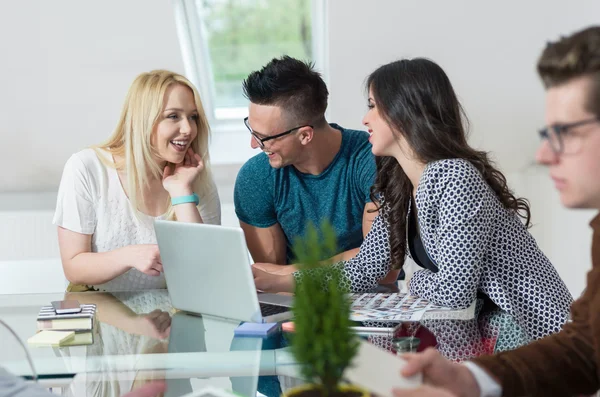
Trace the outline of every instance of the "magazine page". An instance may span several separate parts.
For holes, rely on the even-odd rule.
[[[448,315],[453,318],[452,313],[459,312],[462,318],[468,319],[474,317],[475,301],[467,310],[461,310],[453,309],[433,304],[424,299],[404,293],[355,293],[349,295],[352,302],[351,309],[351,320],[356,321],[419,321],[424,317],[429,318],[428,314],[435,314],[438,316]]]

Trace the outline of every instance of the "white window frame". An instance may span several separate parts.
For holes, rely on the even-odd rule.
[[[199,16],[199,11],[195,0],[174,0],[174,7],[177,31],[186,75],[197,88],[200,93],[205,111],[213,132],[220,134],[224,132],[246,132],[242,120],[247,114],[247,108],[216,108],[214,102],[215,92],[212,69],[206,38],[205,28]],[[312,48],[315,67],[322,75],[324,80],[328,83],[328,69],[329,65],[328,54],[328,33],[327,24],[328,0],[311,0],[311,12]]]

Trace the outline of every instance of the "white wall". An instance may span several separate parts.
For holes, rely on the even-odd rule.
[[[576,297],[582,293],[586,283],[586,273],[591,267],[591,228],[587,225],[598,211],[590,210],[568,210],[561,206],[558,193],[548,175],[547,170],[540,166],[530,167],[527,171],[507,173],[506,175],[512,188],[520,195],[529,199],[531,205],[533,225],[531,232],[540,247],[555,266],[571,292]]]
[[[598,22],[600,2],[596,0],[584,0],[567,3],[559,0],[546,0],[489,2],[473,0],[434,1],[398,0],[377,0],[369,2],[358,0],[331,0],[329,15],[330,51],[330,108],[332,119],[352,127],[360,126],[361,119],[366,109],[366,99],[363,88],[366,77],[380,65],[405,57],[427,57],[439,63],[448,74],[472,122],[472,144],[493,151],[505,171],[519,170],[531,163],[533,152],[538,142],[536,131],[543,123],[543,91],[535,72],[535,61],[548,40]]]
[[[0,49],[2,56],[0,67],[0,126],[2,139],[0,158],[11,167],[0,174],[0,191],[53,190],[57,187],[64,163],[70,154],[92,144],[103,141],[111,134],[119,115],[129,85],[139,73],[153,69],[163,68],[183,73],[183,66],[176,32],[172,3],[165,0],[107,0],[94,2],[74,0],[22,0],[0,2]]]
[[[405,57],[427,57],[439,63],[449,75],[471,121],[471,144],[493,152],[515,191],[531,200],[535,226],[532,231],[540,246],[553,262],[573,293],[579,295],[585,284],[585,273],[591,266],[589,251],[590,233],[587,224],[592,212],[576,213],[562,209],[544,170],[531,166],[538,141],[536,131],[543,123],[543,89],[535,72],[535,63],[547,41],[598,22],[600,3],[596,0],[583,0],[571,2],[552,0],[486,2],[474,0],[433,1],[399,0],[330,0],[329,7],[330,119],[348,127],[359,127],[366,108],[364,85],[366,77],[380,65]]]

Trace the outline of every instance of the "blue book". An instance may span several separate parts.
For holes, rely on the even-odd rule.
[[[252,323],[246,322],[237,327],[234,332],[234,336],[243,336],[262,337],[266,337],[279,329],[279,323]]]

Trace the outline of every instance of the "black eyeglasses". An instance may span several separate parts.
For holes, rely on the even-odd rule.
[[[311,125],[304,125],[293,128],[281,133],[274,135],[268,136],[264,138],[259,137],[255,131],[253,131],[248,122],[248,117],[244,118],[244,123],[247,128],[251,134],[258,144],[260,148],[264,148],[264,142],[278,138],[287,135],[291,133],[295,130],[305,127],[315,128]]]
[[[557,124],[540,129],[539,132],[540,138],[549,142],[550,146],[554,153],[559,154],[566,152],[573,152],[579,150],[576,147],[581,140],[571,141],[565,139],[568,135],[569,131],[573,128],[593,123],[599,122],[600,118],[597,117],[567,124]]]

